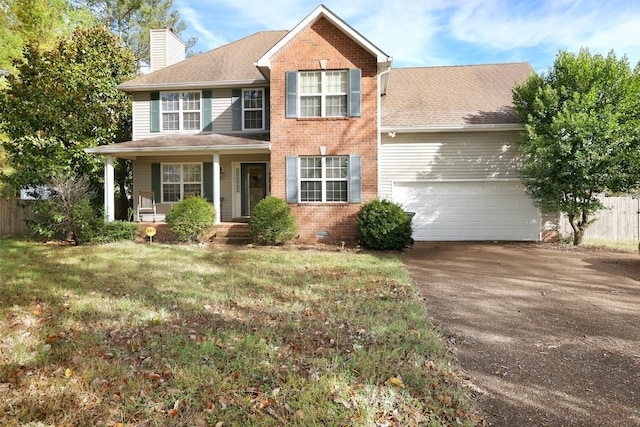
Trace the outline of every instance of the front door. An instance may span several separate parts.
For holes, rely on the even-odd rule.
[[[246,217],[251,215],[253,209],[257,203],[266,197],[267,189],[266,164],[262,163],[243,163],[241,166],[241,214]]]

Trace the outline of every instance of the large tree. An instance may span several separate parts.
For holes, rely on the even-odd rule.
[[[618,59],[612,51],[607,56],[593,55],[586,49],[582,49],[577,55],[561,51],[546,74],[534,75],[513,89],[513,100],[517,114],[526,127],[518,143],[524,155],[521,177],[528,192],[539,207],[545,212],[565,212],[573,230],[573,244],[579,245],[594,213],[602,207],[597,196],[607,191],[617,192],[626,191],[640,186],[640,68],[631,69],[626,57]]]
[[[130,50],[123,47],[120,39],[104,27],[78,29],[69,37],[60,38],[52,50],[43,52],[31,44],[25,48],[24,59],[17,64],[18,73],[8,76],[10,87],[0,93],[0,131],[6,134],[7,140],[2,143],[14,171],[2,177],[16,188],[46,184],[54,174],[89,175],[94,189],[102,186],[100,181],[102,166],[97,158],[84,152],[85,148],[124,141],[130,139],[131,102],[125,94],[116,89],[116,85],[131,78],[135,73],[134,59]]]
[[[15,60],[21,60],[23,49],[26,44],[37,46],[42,50],[47,50],[53,47],[58,36],[69,34],[76,26],[90,25],[93,19],[87,10],[73,8],[68,0],[0,0],[0,59],[0,69],[7,73],[13,73],[17,71],[14,65]]]

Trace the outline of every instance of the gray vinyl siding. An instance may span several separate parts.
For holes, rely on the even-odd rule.
[[[480,132],[405,133],[397,133],[394,139],[383,133],[380,154],[381,183],[379,191],[380,197],[391,199],[392,181],[447,180],[467,179],[472,180],[517,178],[519,151],[514,142],[518,137],[518,132],[510,131],[498,132],[484,131]]]
[[[151,181],[151,163],[169,163],[196,162],[209,163],[213,161],[213,156],[175,156],[168,157],[156,156],[154,157],[146,157],[140,158],[133,163],[133,172],[134,208],[137,208],[138,196],[139,191],[151,191],[152,186]],[[248,154],[246,155],[220,155],[220,166],[224,172],[221,179],[220,186],[221,196],[224,200],[222,201],[221,218],[222,221],[231,221],[232,217],[232,193],[233,181],[232,162],[243,162],[247,163],[256,162],[269,162],[269,154]],[[174,204],[160,203],[161,198],[160,195],[156,195],[157,209],[158,214],[167,214]]]
[[[150,92],[134,92],[132,95],[132,119],[133,123],[132,134],[132,140],[137,140],[153,136],[158,136],[158,133],[151,133],[150,128],[151,117],[150,108]]]
[[[232,131],[232,93],[231,89],[216,89],[212,91],[212,114],[213,132],[218,133],[228,132]]]
[[[166,132],[151,132],[151,117],[150,96],[150,92],[133,92],[133,119],[132,140],[138,140],[168,133]],[[212,131],[217,133],[232,132],[232,127],[231,94],[231,89],[216,89],[212,91],[211,107],[212,109]]]

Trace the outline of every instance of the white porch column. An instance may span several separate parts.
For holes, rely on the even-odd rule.
[[[221,196],[220,187],[220,154],[214,154],[213,157],[213,202],[216,214],[216,224],[219,224],[221,221],[221,205],[220,194]]]
[[[114,221],[115,217],[115,198],[114,193],[115,189],[114,182],[114,173],[113,156],[108,155],[110,156],[106,156],[105,162],[104,177],[104,201],[105,219],[108,223]]]

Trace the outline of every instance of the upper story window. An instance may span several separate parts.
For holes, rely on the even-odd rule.
[[[203,167],[202,163],[163,163],[161,169],[162,202],[167,203],[174,203],[192,195],[198,196],[202,195],[203,177]]]
[[[302,72],[299,75],[299,95],[300,117],[347,117],[348,75],[346,70],[342,71],[324,71]]]
[[[247,130],[252,129],[264,129],[264,89],[244,89],[243,92],[242,110],[243,118],[243,129]]]
[[[350,69],[346,70],[287,71],[285,75],[286,105],[286,118],[361,117],[361,105],[362,101],[361,90],[362,69]]]
[[[160,96],[161,104],[161,127],[162,131],[195,131],[200,130],[201,112],[201,96],[200,92],[163,92]]]

